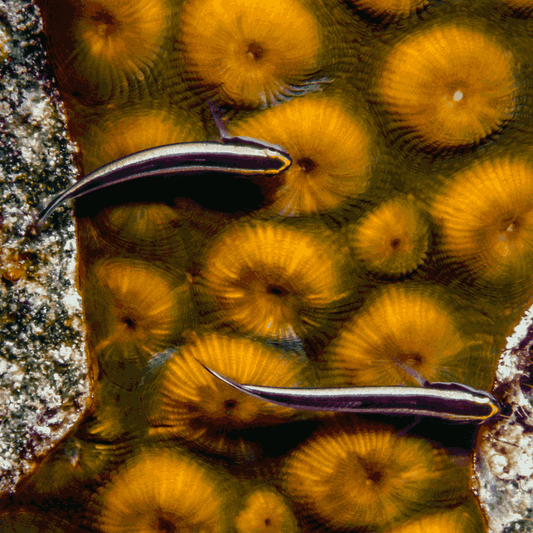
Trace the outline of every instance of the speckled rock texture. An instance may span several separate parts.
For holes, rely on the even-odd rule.
[[[488,517],[490,532],[533,532],[533,396],[531,388],[531,348],[533,344],[533,316],[531,308],[526,314],[509,339],[501,358],[497,373],[497,387],[505,396],[504,416],[483,435],[475,466],[478,486],[477,492]]]
[[[36,460],[53,447],[72,427],[84,410],[88,396],[88,387],[81,302],[76,287],[76,244],[73,219],[68,208],[57,213],[41,235],[33,235],[31,229],[35,213],[57,192],[70,184],[76,173],[72,160],[73,146],[67,138],[61,104],[53,87],[41,42],[41,23],[38,11],[30,1],[0,2],[0,230],[2,243],[0,265],[0,494],[12,491],[19,480],[32,470]]]

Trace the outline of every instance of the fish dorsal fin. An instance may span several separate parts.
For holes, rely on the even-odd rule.
[[[404,371],[415,380],[418,382],[421,387],[426,388],[431,386],[430,382],[419,372],[410,366],[391,355],[391,359],[398,365],[400,369]]]

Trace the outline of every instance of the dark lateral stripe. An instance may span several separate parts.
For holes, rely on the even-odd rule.
[[[303,410],[392,415],[410,415],[440,418],[460,422],[483,422],[497,415],[500,409],[497,400],[489,393],[456,383],[436,383],[424,388],[420,387],[369,387],[306,389],[290,389],[240,384],[206,367],[205,368],[215,376],[243,393],[283,406]]]
[[[154,177],[169,177],[188,176],[204,172],[210,172],[248,176],[253,175],[276,175],[289,167],[292,162],[289,155],[280,147],[258,141],[254,146],[250,141],[246,144],[223,144],[214,142],[182,143],[162,146],[141,151],[112,162],[83,177],[76,183],[56,196],[40,213],[36,222],[37,227],[42,226],[50,214],[58,207],[69,200],[75,199],[95,191],[118,184],[141,178]]]

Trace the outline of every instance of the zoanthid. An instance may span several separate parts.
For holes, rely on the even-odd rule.
[[[202,124],[198,116],[184,111],[172,111],[156,105],[152,108],[148,108],[129,104],[112,111],[108,111],[96,121],[91,121],[85,131],[76,137],[81,149],[83,168],[86,174],[106,164],[139,151],[159,146],[177,143],[194,142],[204,140],[206,135]]]
[[[99,365],[109,380],[117,385],[129,389],[139,380],[151,355],[176,343],[194,320],[188,278],[181,280],[171,272],[150,263],[125,258],[99,260],[92,268],[83,289],[86,316],[89,332],[89,348],[96,357]]]
[[[305,88],[306,82],[319,70],[321,50],[321,34],[319,22],[300,0],[278,2],[271,0],[229,0],[222,3],[215,0],[187,0],[182,10],[178,46],[189,68],[202,84],[216,89],[219,98],[236,106],[258,107],[282,101]]]
[[[42,0],[46,31],[55,65],[55,72],[62,89],[87,103],[124,102],[153,94],[155,90],[158,70],[170,44],[170,26],[172,11],[166,0],[138,0],[134,2],[127,0],[62,0],[58,2]]]
[[[24,492],[34,500],[47,500],[48,502],[56,500],[82,500],[92,488],[101,483],[107,473],[131,451],[131,447],[124,443],[110,443],[90,442],[71,436],[53,454],[46,457],[36,470],[24,485]]]
[[[192,531],[200,533],[224,533],[230,530],[231,522],[228,515],[228,503],[232,501],[235,489],[224,475],[177,449],[154,449],[141,449],[135,457],[123,464],[107,483],[95,493],[88,507],[88,522],[101,533],[134,533]]]
[[[279,407],[251,397],[238,391],[214,377],[202,365],[215,369],[237,380],[267,385],[287,387],[310,385],[310,368],[307,362],[254,340],[212,333],[193,339],[163,364],[153,384],[146,389],[143,395],[143,404],[148,420],[152,427],[151,434],[156,436],[181,438],[194,447],[239,459],[254,457],[259,451],[259,443],[250,441],[242,431],[250,428],[276,425],[302,417],[301,413],[292,409]]]
[[[235,526],[238,533],[296,533],[298,530],[298,525],[296,519],[287,502],[280,493],[273,488],[266,487],[264,488],[259,488],[247,495],[243,506],[239,511],[235,520]]]
[[[368,300],[364,307],[348,321],[323,355],[332,374],[339,383],[347,383],[359,386],[407,385],[416,386],[416,382],[403,367],[405,365],[429,381],[464,383],[480,389],[490,389],[493,377],[487,375],[486,368],[493,368],[494,363],[491,343],[478,333],[468,334],[462,331],[462,318],[440,291],[423,285],[405,283],[401,285],[390,285],[376,291]]]
[[[128,391],[118,386],[106,379],[95,382],[93,390],[93,405],[78,428],[76,436],[88,442],[107,444],[127,441],[146,429],[146,422],[143,416],[139,416],[140,408],[139,394],[137,390]]]
[[[381,204],[366,214],[358,221],[349,225],[346,230],[348,243],[353,247],[356,259],[361,260],[369,270],[385,277],[401,277],[414,271],[424,262],[430,241],[430,230],[426,214],[417,205],[414,198],[397,196]]]
[[[181,220],[179,214],[171,207],[161,202],[136,202],[107,207],[100,211],[91,219],[90,224],[94,230],[94,236],[98,242],[98,247],[103,246],[111,255],[123,252],[134,253],[139,257],[148,261],[156,259],[171,263],[177,271],[185,274],[187,266],[187,252],[181,233]]]
[[[502,0],[501,3],[505,6],[509,8],[515,16],[524,17],[530,17],[533,12],[533,2],[530,0]]]
[[[231,132],[238,135],[253,136],[282,146],[290,153],[293,165],[280,176],[281,184],[274,192],[272,210],[284,216],[296,216],[315,213],[334,208],[347,203],[366,191],[369,186],[372,174],[372,129],[367,120],[354,114],[343,102],[335,98],[320,96],[306,96],[258,113],[249,118],[231,125]]]
[[[323,240],[321,236],[284,226],[274,222],[256,222],[252,223],[237,223],[221,234],[212,245],[200,274],[205,297],[201,303],[204,314],[216,312],[216,322],[229,324],[240,332],[276,340],[295,339],[304,336],[314,328],[320,327],[326,332],[338,322],[340,309],[353,288],[347,275],[345,263],[333,244]]]
[[[292,452],[282,465],[281,474],[284,489],[289,497],[297,502],[304,516],[312,518],[330,528],[341,530],[376,530],[398,525],[410,517],[420,516],[432,507],[450,507],[465,499],[469,493],[468,472],[460,468],[444,453],[440,453],[427,441],[419,437],[407,436],[400,437],[392,427],[361,420],[354,429],[336,428],[317,432]]]
[[[469,496],[463,503],[452,509],[440,510],[438,512],[425,515],[415,520],[409,521],[402,525],[393,529],[387,530],[387,533],[425,533],[428,531],[437,531],[440,533],[483,533],[487,531],[487,527],[484,518],[477,502],[473,496]]]
[[[500,130],[514,115],[517,90],[513,57],[506,47],[491,36],[461,25],[447,24],[433,27],[402,38],[384,59],[376,81],[376,96],[388,112],[391,130],[402,128],[406,134],[415,139],[419,148],[434,153],[476,145],[490,135]]]
[[[465,268],[473,277],[483,281],[502,291],[509,292],[509,288],[518,287],[523,294],[522,303],[526,303],[532,294],[533,280],[530,266],[533,259],[533,168],[528,159],[509,156],[502,156],[480,161],[457,173],[437,196],[433,203],[432,213],[440,227],[441,235],[441,248],[448,258]]]
[[[404,18],[417,11],[422,9],[431,3],[431,0],[349,0],[350,4],[374,17],[382,18],[384,20],[392,20]]]

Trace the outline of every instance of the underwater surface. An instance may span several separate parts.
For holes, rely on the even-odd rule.
[[[77,199],[78,285],[82,295],[93,402],[72,433],[21,483],[0,515],[0,531],[187,532],[281,533],[302,532],[488,532],[487,518],[472,490],[473,456],[479,442],[479,426],[426,417],[305,411],[269,403],[239,392],[207,371],[205,366],[240,383],[287,388],[418,386],[417,375],[431,382],[457,382],[488,393],[494,388],[497,363],[507,339],[533,301],[533,138],[531,125],[533,1],[288,0],[40,0],[47,50],[65,108],[69,133],[80,149],[75,157],[81,176],[144,149],[186,142],[189,155],[203,160],[200,168],[143,177],[106,187]],[[245,157],[241,136],[278,145],[273,151],[257,153],[258,167]],[[273,160],[286,150],[293,163],[284,171],[272,171]],[[204,155],[214,145],[228,147],[225,158]],[[41,231],[53,232],[59,214],[53,212]]]

